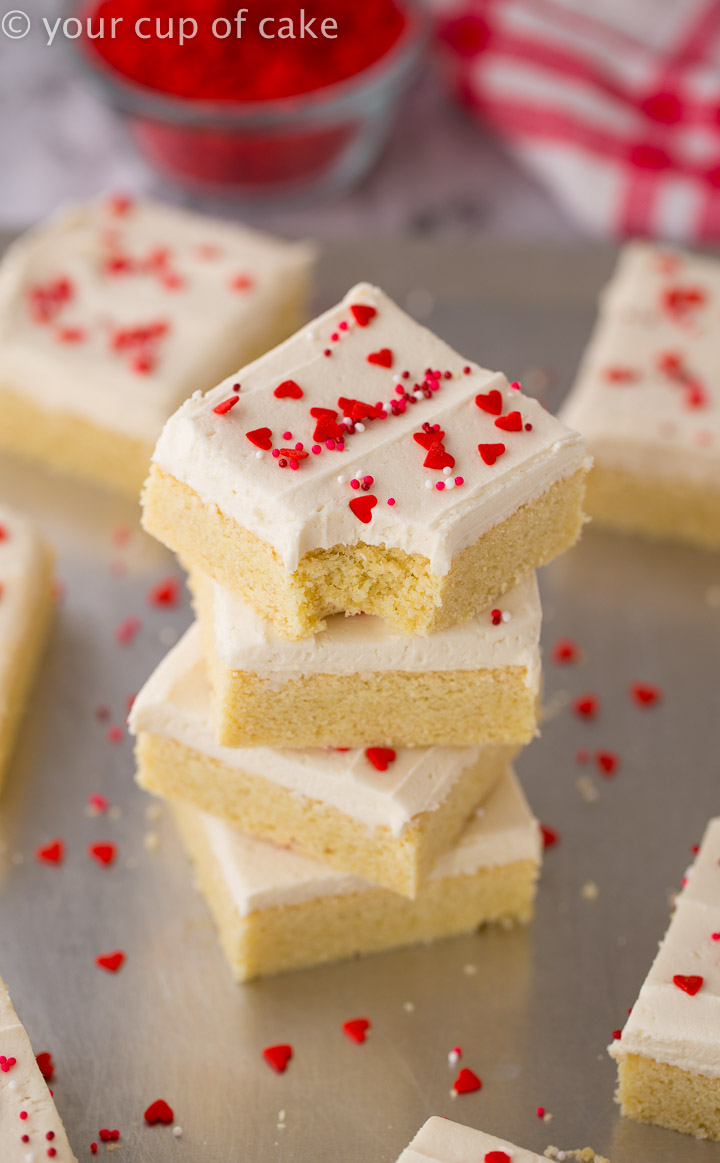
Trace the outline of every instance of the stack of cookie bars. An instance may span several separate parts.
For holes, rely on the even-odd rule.
[[[195,393],[166,424],[156,448],[144,494],[144,528],[177,553],[188,572],[198,621],[159,666],[134,703],[139,784],[172,802],[180,832],[218,925],[225,951],[237,980],[477,929],[483,923],[525,921],[531,914],[540,858],[539,830],[512,770],[513,756],[536,734],[540,681],[540,606],[534,570],[573,544],[580,531],[587,460],[583,440],[500,375],[469,363],[405,314],[378,289],[355,286],[338,306],[207,394]]]

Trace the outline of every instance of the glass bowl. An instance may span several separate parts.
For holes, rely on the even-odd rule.
[[[293,97],[254,102],[205,101],[164,94],[131,81],[113,69],[99,55],[78,40],[73,45],[78,65],[107,103],[126,119],[130,132],[143,154],[165,177],[184,185],[257,203],[333,194],[349,187],[364,176],[376,160],[394,120],[401,99],[418,71],[427,41],[427,21],[419,4],[404,5],[407,24],[392,48],[368,68],[345,81]]]

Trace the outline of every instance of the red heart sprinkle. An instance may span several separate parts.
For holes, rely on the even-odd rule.
[[[506,449],[505,445],[500,442],[495,444],[478,444],[478,450],[482,459],[486,465],[490,466],[494,465],[497,459],[505,453]]]
[[[553,647],[551,656],[554,663],[559,664],[571,663],[577,661],[579,654],[579,649],[576,643],[569,639],[562,638],[557,640]]]
[[[610,366],[605,369],[604,374],[606,380],[611,383],[620,384],[629,383],[638,379],[638,373],[631,368],[619,366]]]
[[[462,1068],[459,1073],[454,1083],[453,1088],[458,1094],[473,1092],[482,1088],[482,1081],[473,1071],[467,1068]]]
[[[342,436],[344,431],[341,425],[337,423],[335,417],[337,413],[333,412],[318,417],[313,435],[313,440],[321,442]]]
[[[239,402],[239,395],[233,395],[213,408],[214,413],[221,415],[225,415]]]
[[[280,448],[279,451],[280,455],[289,459],[299,462],[309,457],[310,454],[306,450],[298,449]]]
[[[613,1040],[618,1041],[616,1040],[621,1040],[622,1034],[622,1029],[617,1029],[612,1032],[612,1036]]]
[[[121,968],[125,961],[127,955],[122,951],[118,950],[114,952],[97,956],[95,962],[98,967],[102,968],[108,972],[115,973]]]
[[[619,766],[619,758],[615,753],[607,751],[598,751],[595,756],[595,760],[598,767],[602,774],[606,776],[611,776],[615,774]]]
[[[176,578],[166,578],[156,584],[148,593],[148,600],[150,604],[159,607],[172,607],[178,604],[180,593],[180,581]]]
[[[396,751],[390,748],[376,747],[371,747],[366,749],[366,756],[370,763],[379,771],[386,771],[390,763],[396,761]]]
[[[452,468],[455,464],[455,458],[447,452],[442,442],[438,441],[429,450],[423,463],[426,468],[441,470],[446,467]]]
[[[572,709],[578,716],[586,718],[594,718],[598,711],[599,707],[599,700],[594,694],[587,694],[577,697],[573,702]]]
[[[272,429],[264,427],[246,433],[246,438],[256,447],[263,450],[269,450],[272,446]]]
[[[372,516],[372,511],[377,503],[377,498],[370,494],[354,498],[349,501],[349,506],[354,514],[362,523],[366,524],[370,523]]]
[[[418,444],[426,450],[431,449],[434,444],[442,442],[445,436],[445,431],[437,427],[436,429],[414,433],[413,438]]]
[[[287,380],[278,385],[274,391],[274,396],[279,399],[286,398],[298,399],[302,398],[304,394],[302,389],[294,380]]]
[[[351,304],[350,311],[358,325],[365,328],[371,320],[377,315],[377,310],[372,306],[361,304]]]
[[[639,706],[651,706],[656,704],[662,699],[662,691],[659,686],[652,684],[638,682],[630,684],[630,693],[635,703]]]
[[[484,1157],[484,1163],[512,1163],[511,1157],[504,1150],[493,1150],[486,1153]]]
[[[370,1021],[365,1018],[358,1018],[347,1021],[342,1024],[342,1030],[350,1039],[357,1043],[365,1043],[367,1031],[370,1027]]]
[[[60,864],[64,858],[64,845],[62,839],[56,839],[44,846],[38,848],[35,853],[37,861],[54,864]]]
[[[270,1066],[278,1073],[283,1073],[286,1069],[289,1062],[293,1055],[293,1050],[291,1045],[287,1044],[278,1044],[273,1046],[267,1047],[262,1051],[263,1056]]]
[[[553,847],[560,841],[560,835],[558,831],[548,825],[542,824],[540,826],[543,842],[543,848],[548,849]]]
[[[338,405],[342,410],[344,415],[350,418],[354,421],[361,421],[367,418],[376,418],[381,410],[377,407],[355,399],[340,397],[338,400]]]
[[[169,1124],[174,1120],[174,1112],[167,1102],[162,1099],[158,1099],[149,1105],[144,1113],[144,1119],[148,1124],[153,1125],[158,1123]]]
[[[108,866],[112,864],[116,857],[116,847],[114,843],[110,842],[98,843],[89,846],[88,853],[93,858],[99,863]]]
[[[367,362],[387,368],[391,368],[393,363],[393,356],[392,351],[388,348],[384,348],[367,355]]]
[[[522,430],[523,424],[521,413],[518,411],[511,411],[508,415],[498,417],[495,421],[495,426],[505,431],[512,432],[518,432]]]
[[[673,984],[678,988],[691,996],[695,996],[703,985],[704,980],[702,976],[698,975],[687,975],[677,974],[673,976]]]
[[[499,416],[502,412],[503,400],[502,394],[499,390],[495,389],[486,394],[480,393],[475,398],[476,405],[484,411],[493,415]]]
[[[39,1069],[43,1077],[47,1082],[51,1081],[54,1073],[54,1064],[50,1052],[40,1052],[36,1057],[36,1061]]]

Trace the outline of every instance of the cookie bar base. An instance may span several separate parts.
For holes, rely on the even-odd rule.
[[[711,1078],[686,1071],[640,1055],[629,1054],[622,1057],[618,1065],[618,1088],[616,1096],[623,1115],[642,1123],[649,1123],[688,1134],[700,1139],[720,1140],[720,1078]]]
[[[417,815],[401,835],[396,836],[387,828],[370,829],[335,808],[286,790],[270,781],[243,773],[171,739],[153,734],[139,734],[136,747],[137,781],[144,789],[168,798],[183,801],[239,826],[244,832],[281,845],[289,845],[303,854],[387,888],[412,899],[439,856],[451,847],[464,825],[511,762],[515,749],[497,747],[484,750],[478,763],[464,771],[438,809]]]
[[[101,429],[84,419],[61,411],[50,411],[40,408],[29,398],[0,387],[0,448],[11,454],[42,462],[48,467],[64,474],[85,479],[134,498],[138,497],[153,451],[152,445]]]
[[[444,745],[453,746],[500,743],[526,744],[535,736],[537,692],[526,682],[526,669],[512,666],[495,670],[417,673],[405,672],[383,672],[349,675],[314,675],[292,680],[282,685],[256,675],[227,668],[214,651],[209,656],[209,672],[214,693],[214,713],[218,742],[226,746],[320,747],[341,745],[351,747],[374,745],[401,747]]]
[[[145,530],[222,584],[237,592],[259,615],[272,621],[279,635],[296,640],[323,629],[325,616],[338,612],[376,614],[404,634],[426,634],[463,621],[488,606],[530,572],[570,547],[578,539],[583,523],[584,469],[557,483],[536,500],[521,508],[456,555],[447,576],[432,575],[428,558],[394,549],[362,543],[317,550],[303,556],[295,573],[288,574],[272,547],[225,515],[214,505],[204,503],[194,490],[153,464],[143,494]]]
[[[183,844],[195,868],[197,884],[207,901],[216,924],[224,952],[236,981],[310,966],[475,931],[489,921],[510,925],[531,920],[538,867],[531,859],[485,869],[468,876],[448,877],[429,882],[412,902],[385,889],[376,888],[255,911],[245,918],[238,912],[203,828],[198,823],[195,811],[181,805],[174,805],[175,817]]]
[[[601,467],[596,464],[588,475],[586,509],[595,523],[630,533],[639,533],[653,538],[678,540],[713,549],[720,549],[720,488],[683,479],[639,477],[627,472]]]
[[[51,553],[46,550],[41,588],[42,598],[35,607],[32,617],[8,667],[8,689],[0,692],[0,792],[2,787],[8,763],[29,693],[47,637],[54,606],[52,593],[53,575],[53,561]]]

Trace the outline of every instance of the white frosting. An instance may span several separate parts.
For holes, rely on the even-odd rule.
[[[5,1072],[0,1068],[0,1144],[2,1148],[2,1163],[39,1163],[47,1159],[47,1149],[51,1146],[56,1150],[55,1163],[77,1163],[69,1145],[65,1131],[46,1083],[37,1066],[34,1053],[27,1034],[14,1009],[4,982],[0,978],[0,1055],[6,1059],[15,1058],[15,1063]],[[22,1135],[28,1135],[28,1142],[22,1143]],[[27,1112],[27,1118],[21,1118],[21,1111]],[[46,1137],[48,1132],[54,1135],[50,1141]]]
[[[22,515],[4,505],[0,505],[0,726],[7,709],[11,690],[15,679],[14,671],[19,652],[23,650],[25,641],[31,629],[32,621],[39,606],[47,597],[47,551],[33,524]]]
[[[439,808],[460,776],[480,760],[483,747],[397,749],[397,759],[384,771],[376,770],[362,750],[341,751],[314,749],[228,748],[216,744],[211,724],[210,695],[197,623],[163,660],[135,700],[130,717],[130,727],[134,734],[147,733],[168,737],[241,773],[266,779],[290,791],[334,807],[370,829],[385,827],[399,837],[419,814]]]
[[[113,213],[112,202],[99,201],[64,210],[14,243],[0,263],[0,386],[25,396],[44,409],[67,413],[124,436],[154,444],[165,420],[194,389],[207,389],[232,368],[262,352],[283,326],[294,327],[307,282],[311,255],[306,247],[286,244],[236,225],[150,202],[132,203],[126,213]],[[119,329],[143,326],[156,322],[167,323],[167,333],[151,345],[155,367],[143,375],[131,369],[132,358],[140,348],[114,349],[113,340]],[[70,281],[71,295],[49,322],[37,322],[32,309],[33,290],[63,278]],[[62,342],[60,336],[67,329],[80,328],[83,338],[78,342]],[[233,289],[236,277],[247,276],[247,288]],[[168,256],[164,263],[157,260],[163,250]]]
[[[429,558],[434,575],[447,574],[454,554],[585,464],[583,440],[543,410],[540,404],[511,388],[503,376],[467,363],[441,340],[409,318],[377,288],[363,284],[352,289],[341,303],[301,332],[204,396],[195,393],[166,424],[153,455],[157,465],[274,548],[288,571],[295,571],[301,556],[315,549],[362,542],[415,552]],[[404,414],[361,421],[365,429],[346,436],[344,452],[328,450],[324,441],[315,442],[311,408],[330,408],[342,419],[341,397],[388,408],[398,383],[412,392],[429,367],[442,373],[438,390],[406,407]],[[442,427],[446,452],[456,459],[450,474],[423,466],[427,453],[413,438],[425,422]],[[310,454],[296,470],[281,467],[269,450],[260,458],[246,433],[269,427],[274,448],[294,448],[299,441]],[[532,431],[506,432],[495,426],[496,417],[477,407],[475,396],[492,391],[501,392],[503,416],[517,410]],[[349,503],[366,495],[378,499],[367,524],[358,519]],[[505,444],[506,451],[490,467],[479,457],[478,444]],[[237,379],[243,384],[238,404],[225,415],[216,415],[213,408],[228,398]],[[301,387],[303,398],[275,398],[274,390],[289,379]],[[373,307],[378,313],[363,327],[354,321],[350,305]],[[387,349],[392,353],[392,369],[367,362],[367,355]],[[368,492],[354,491],[349,482],[359,474],[374,478]],[[436,483],[452,483],[460,476],[465,484],[437,491]]]
[[[358,877],[340,872],[291,851],[251,837],[216,817],[197,812],[197,822],[204,830],[238,912],[244,916],[261,909],[292,905],[317,898],[379,890]],[[454,848],[442,856],[430,875],[430,880],[472,875],[485,868],[498,867],[522,860],[540,861],[539,829],[514,774],[509,771],[490,794],[483,808],[470,823]]]
[[[720,933],[720,820],[720,816],[710,822],[697,857],[686,884],[677,901],[675,914],[622,1033],[610,1048],[610,1054],[618,1060],[628,1054],[636,1054],[707,1077],[720,1078],[720,940],[713,940],[712,933]],[[674,975],[699,976],[704,980],[699,991],[692,997],[673,983]]]
[[[469,621],[428,636],[398,636],[383,619],[368,615],[330,617],[325,631],[293,643],[279,636],[270,622],[257,616],[235,593],[211,581],[216,652],[228,668],[253,673],[279,685],[305,675],[367,673],[389,671],[416,672],[463,670],[472,671],[505,667],[523,668],[528,687],[538,687],[540,671],[539,641],[541,624],[541,608],[536,580],[533,574],[504,596],[494,607],[502,612],[503,619],[495,625],[489,609]]]
[[[530,1151],[516,1147],[506,1141],[480,1131],[434,1115],[422,1126],[410,1144],[400,1156],[396,1163],[481,1163],[487,1153],[494,1151],[506,1152],[508,1163],[547,1163],[542,1157]]]
[[[601,298],[600,315],[571,394],[560,413],[563,420],[583,433],[598,467],[663,478],[680,478],[720,486],[720,374],[718,370],[717,320],[720,309],[720,262],[674,252],[636,241],[625,247],[612,281]],[[700,291],[701,301],[678,311],[667,304],[684,291]],[[659,358],[669,353],[680,356],[679,373],[674,377],[660,369]],[[630,380],[611,379],[617,370],[633,376]],[[696,382],[701,394],[696,398],[692,380]],[[699,406],[689,406],[692,399],[702,400]]]

